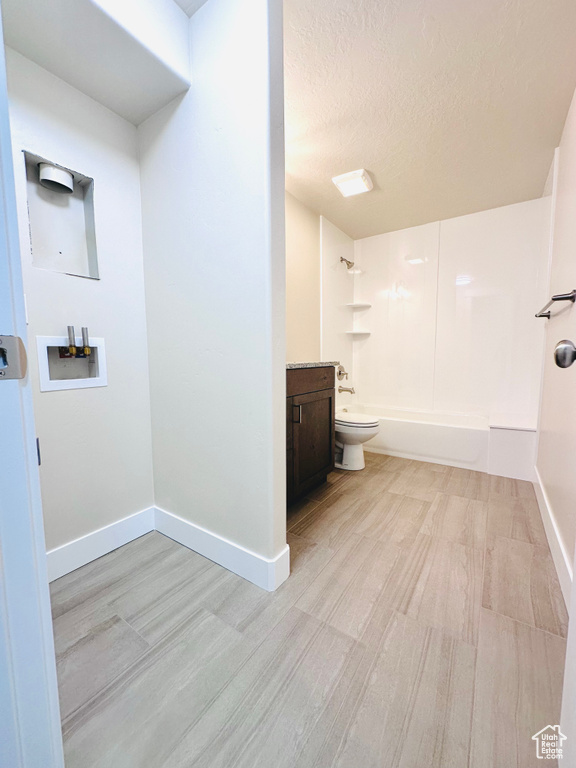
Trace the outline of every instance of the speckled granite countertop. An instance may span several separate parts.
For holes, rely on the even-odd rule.
[[[291,369],[314,368],[324,367],[331,366],[337,366],[340,364],[339,361],[331,361],[327,362],[314,362],[292,363],[286,363],[286,369]]]

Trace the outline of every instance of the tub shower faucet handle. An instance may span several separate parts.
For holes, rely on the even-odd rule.
[[[348,379],[348,374],[345,370],[344,366],[340,365],[338,365],[336,373],[337,377],[339,381],[343,380],[344,378]]]

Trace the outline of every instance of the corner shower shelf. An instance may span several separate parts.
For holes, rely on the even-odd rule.
[[[352,302],[354,303],[348,303],[346,306],[352,309],[366,309],[371,308],[372,305],[368,303],[356,302]]]

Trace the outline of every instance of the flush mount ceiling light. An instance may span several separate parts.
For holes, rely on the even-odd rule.
[[[373,190],[373,184],[369,174],[364,168],[358,170],[343,174],[332,178],[332,180],[344,197],[348,197]]]

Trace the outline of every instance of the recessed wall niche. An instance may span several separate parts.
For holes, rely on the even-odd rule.
[[[73,357],[68,354],[69,337],[59,337],[37,336],[38,366],[40,392],[46,392],[73,389],[81,389],[107,386],[107,372],[105,343],[103,338],[97,337],[90,337],[91,354],[87,357],[82,354]],[[78,353],[82,352],[83,342],[81,337],[76,337]]]
[[[94,179],[58,165],[44,158],[24,151],[26,171],[30,242],[33,265],[39,268],[86,278],[99,279],[95,232],[93,195]],[[71,189],[49,179],[51,169],[57,178],[59,174],[70,180]],[[42,183],[40,177],[40,165],[45,163],[52,166]]]

